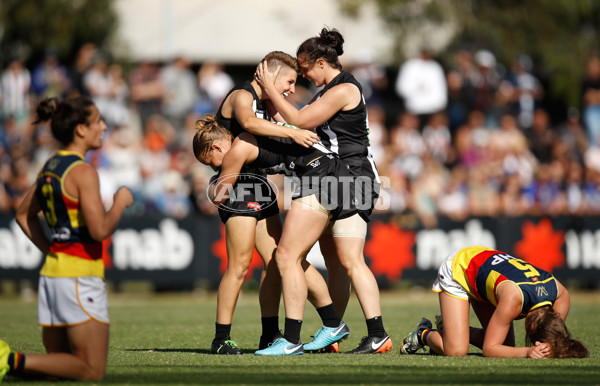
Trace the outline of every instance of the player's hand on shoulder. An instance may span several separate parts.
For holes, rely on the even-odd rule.
[[[133,196],[131,192],[128,188],[123,186],[123,187],[119,188],[115,194],[114,195],[114,202],[116,203],[120,203],[126,207],[128,207],[133,204]]]
[[[549,358],[551,354],[551,352],[549,344],[536,341],[534,345],[532,346],[528,352],[528,357],[531,358],[538,359]]]

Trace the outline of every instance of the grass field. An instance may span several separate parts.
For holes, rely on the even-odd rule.
[[[431,291],[405,291],[382,293],[382,303],[385,326],[396,345],[390,354],[377,355],[316,354],[292,357],[257,357],[252,354],[259,344],[260,324],[257,294],[242,293],[234,319],[232,337],[248,355],[229,357],[210,355],[208,351],[214,332],[216,297],[213,293],[163,294],[110,294],[111,338],[107,372],[103,384],[155,384],[160,385],[183,384],[295,384],[329,385],[354,384],[376,385],[389,384],[562,384],[600,384],[600,341],[598,323],[600,319],[600,293],[578,293],[573,295],[571,311],[567,321],[572,334],[583,341],[591,352],[590,358],[581,360],[484,359],[479,350],[473,347],[467,357],[457,358],[432,357],[427,354],[408,356],[399,355],[401,340],[423,316],[431,318],[438,312],[437,297]],[[25,352],[43,352],[39,328],[36,323],[36,302],[24,302],[14,297],[0,297],[0,336],[15,349]],[[344,319],[351,329],[350,339],[341,344],[342,351],[352,349],[366,333],[365,322],[354,295]],[[302,340],[307,342],[321,325],[317,313],[310,306],[306,309]],[[50,384],[8,376],[3,380],[7,384]],[[517,343],[524,343],[523,321],[517,321]],[[80,383],[68,382],[72,386]]]

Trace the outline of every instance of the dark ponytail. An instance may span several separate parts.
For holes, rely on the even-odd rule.
[[[338,58],[343,54],[343,47],[344,39],[340,32],[336,29],[330,30],[326,28],[323,28],[318,37],[313,37],[306,40],[298,47],[296,57],[303,55],[305,60],[309,63],[314,64],[318,58],[323,58],[327,63],[340,70],[343,68]]]
[[[89,118],[92,113],[92,108],[94,104],[89,98],[81,97],[75,97],[62,101],[57,98],[52,98],[44,99],[38,103],[36,110],[37,118],[34,124],[49,121],[51,122],[51,130],[55,138],[63,145],[68,145],[73,141],[75,129],[78,124],[89,125]]]

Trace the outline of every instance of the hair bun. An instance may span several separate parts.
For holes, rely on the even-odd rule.
[[[341,56],[343,53],[343,46],[344,40],[340,32],[336,29],[330,30],[326,28],[322,28],[320,35],[320,38],[330,47],[334,48],[338,56]]]

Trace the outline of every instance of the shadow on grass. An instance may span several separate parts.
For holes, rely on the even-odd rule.
[[[131,384],[212,384],[216,385],[229,384],[270,385],[295,384],[322,384],[327,385],[350,384],[460,384],[464,385],[481,384],[531,385],[532,380],[527,369],[523,369],[523,374],[515,375],[509,367],[494,373],[488,367],[469,370],[458,367],[439,367],[416,370],[414,365],[364,365],[341,366],[325,370],[312,367],[297,369],[286,367],[276,368],[245,364],[235,367],[229,365],[193,366],[155,366],[155,371],[142,376],[130,374],[115,374],[108,376],[103,383],[108,384],[126,383]],[[566,373],[557,374],[555,366],[538,366],[543,375],[537,375],[535,383],[540,384],[548,383],[555,384],[596,384],[600,368],[596,366],[586,369],[565,367]]]
[[[168,352],[189,353],[206,354],[210,354],[210,350],[208,349],[195,349],[173,348],[163,349],[161,348],[141,348],[137,349],[122,349],[122,351],[143,352]]]

